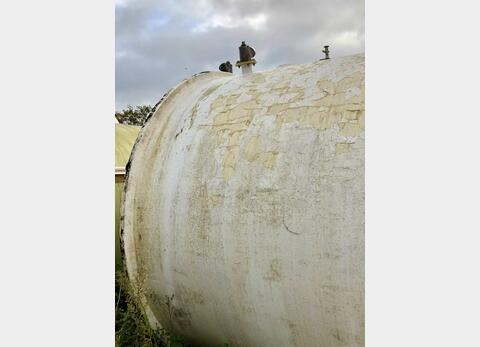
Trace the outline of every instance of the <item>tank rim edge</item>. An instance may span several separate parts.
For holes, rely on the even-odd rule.
[[[125,166],[125,175],[124,186],[122,192],[120,208],[120,228],[119,232],[120,250],[121,261],[123,265],[123,270],[126,274],[130,282],[135,271],[129,271],[129,268],[127,264],[125,252],[125,199],[129,185],[130,167],[135,157],[137,146],[143,137],[145,132],[146,127],[150,122],[154,115],[158,113],[169,97],[189,84],[193,81],[206,76],[211,76],[212,74],[219,75],[219,77],[226,78],[225,73],[214,71],[203,71],[193,75],[189,78],[187,78],[168,90],[160,99],[147,117],[145,122],[141,127],[133,146],[128,160]],[[165,329],[156,318],[149,306],[146,296],[143,295],[139,298],[147,316],[150,326],[154,329]],[[237,76],[228,76],[232,78]],[[138,267],[136,263],[134,267]]]

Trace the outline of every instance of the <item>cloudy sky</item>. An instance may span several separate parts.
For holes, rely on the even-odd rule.
[[[257,63],[253,71],[267,70],[282,64],[307,63],[323,57],[323,45],[330,45],[331,57],[347,55],[364,51],[364,0],[178,0],[117,0],[115,9],[116,21],[116,109],[121,110],[127,105],[155,104],[166,91],[194,73],[210,70],[217,70],[220,63],[228,60],[234,64],[238,59],[238,47],[243,40],[255,49]],[[234,66],[234,74],[241,72]]]

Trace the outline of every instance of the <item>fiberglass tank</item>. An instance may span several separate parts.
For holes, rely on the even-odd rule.
[[[181,83],[164,97],[140,133],[127,166],[122,224],[125,260],[130,278],[141,284],[144,303],[150,322],[197,345],[219,346],[226,342],[230,346],[364,346],[364,54],[359,54],[302,65],[287,65],[272,70],[240,76],[222,72],[201,73]]]

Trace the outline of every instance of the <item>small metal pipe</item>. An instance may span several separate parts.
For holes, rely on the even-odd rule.
[[[237,67],[241,67],[242,69],[242,74],[244,75],[252,73],[252,65],[256,65],[256,60],[252,58],[254,57],[256,53],[254,49],[246,44],[244,40],[242,43],[239,47],[239,53],[240,59],[236,64]]]
[[[321,51],[325,54],[325,58],[323,59],[330,59],[329,56],[329,47],[327,44],[325,47],[324,45],[324,50]]]
[[[219,65],[219,70],[223,72],[227,72],[232,73],[232,64],[228,61],[227,61]]]
[[[241,67],[242,73],[243,75],[250,74],[253,72],[252,65],[253,64],[245,64],[247,65],[242,65]]]

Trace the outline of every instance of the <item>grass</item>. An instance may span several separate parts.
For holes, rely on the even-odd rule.
[[[142,285],[131,282],[123,271],[117,271],[115,278],[115,347],[194,347],[185,343],[182,338],[171,336],[167,334],[164,330],[156,329],[152,329],[148,321],[140,300],[142,292]]]

